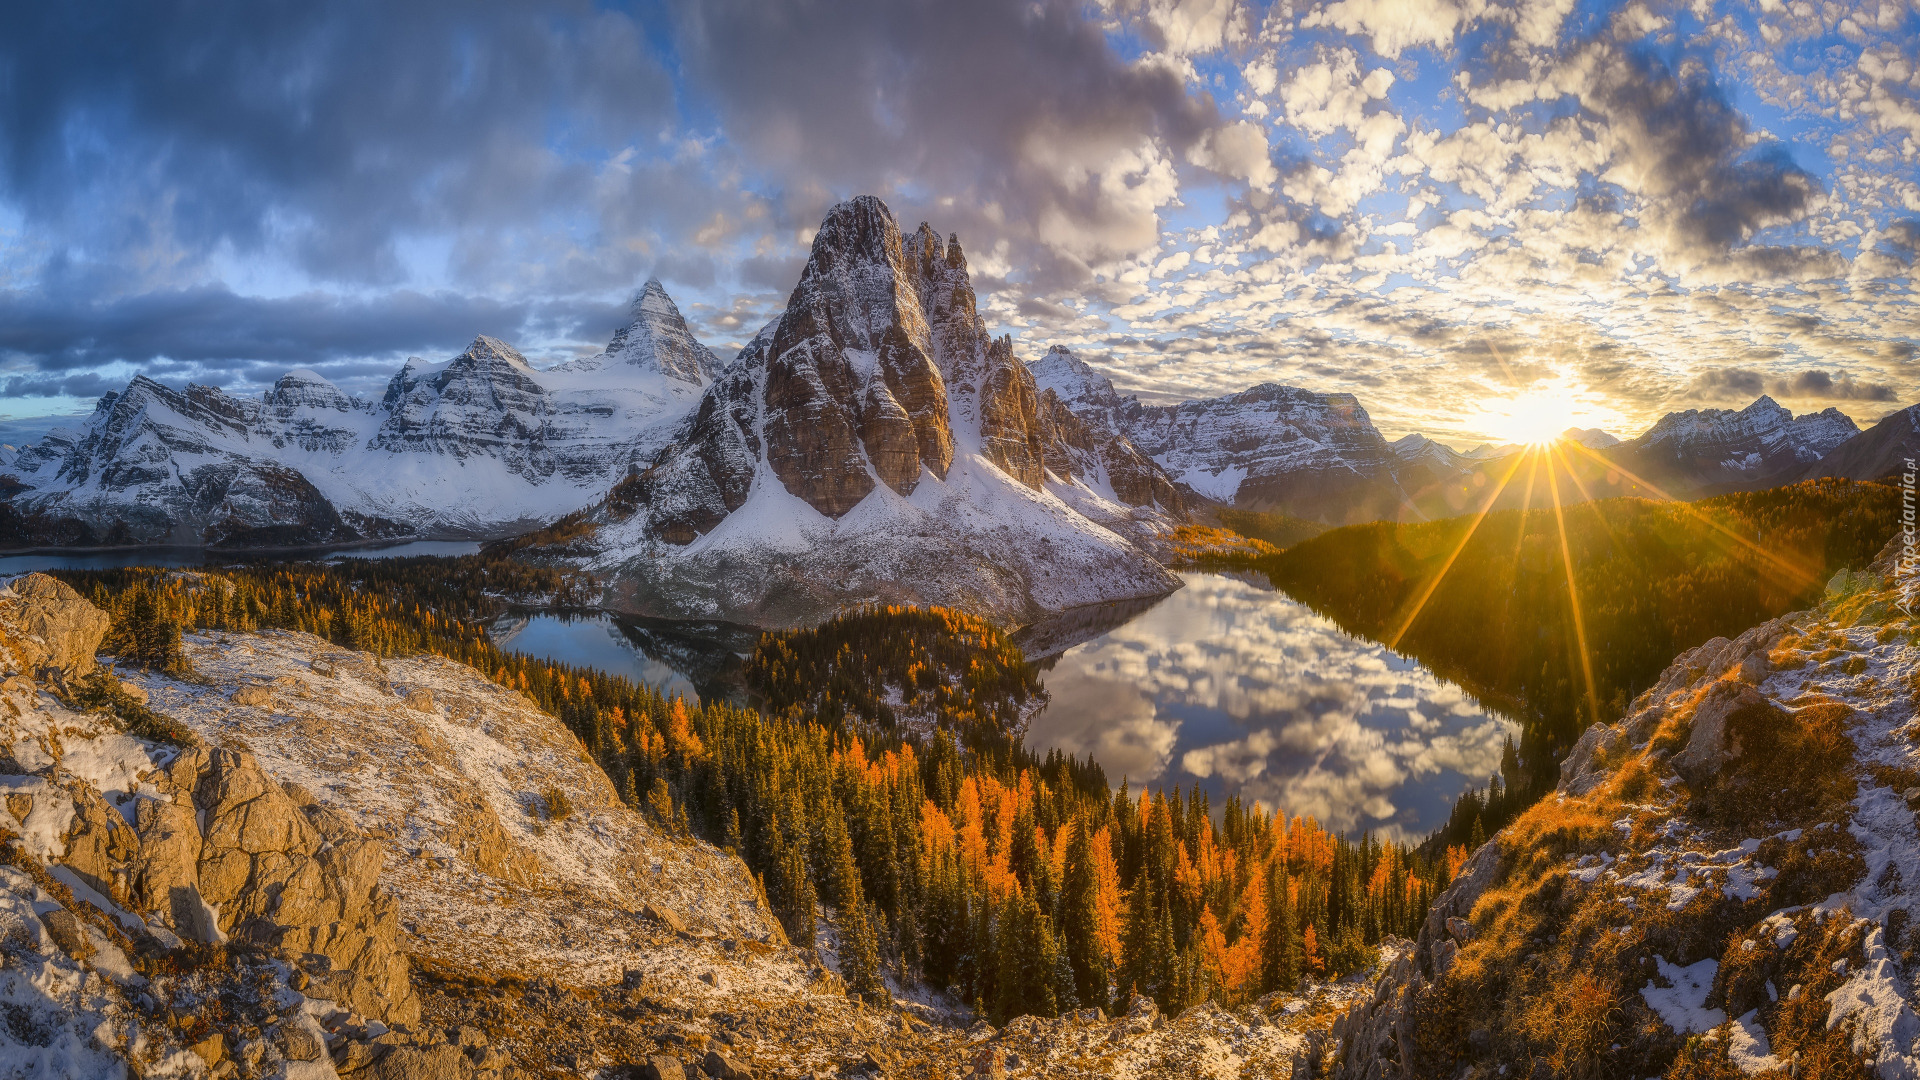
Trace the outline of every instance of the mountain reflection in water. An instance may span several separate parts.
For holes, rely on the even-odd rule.
[[[1370,830],[1403,839],[1419,838],[1441,824],[1457,795],[1498,770],[1503,740],[1518,728],[1479,706],[1464,690],[1381,646],[1344,634],[1329,620],[1267,586],[1215,573],[1182,573],[1186,586],[1119,625],[1040,663],[1051,702],[1030,724],[1026,742],[1037,753],[1055,747],[1076,755],[1092,754],[1116,785],[1123,775],[1137,787],[1203,784],[1217,807],[1231,793],[1295,815],[1310,815],[1337,832]]]
[[[516,612],[497,621],[490,631],[498,647],[569,664],[594,668],[656,687],[668,696],[681,695],[694,704],[704,701],[737,701],[740,695],[739,674],[742,655],[751,652],[758,635],[756,630],[717,623],[697,623],[618,617],[599,612]]]

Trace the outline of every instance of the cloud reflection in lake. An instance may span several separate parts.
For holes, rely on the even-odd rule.
[[[1062,654],[1043,675],[1052,701],[1029,727],[1028,746],[1094,755],[1115,783],[1124,775],[1137,785],[1204,784],[1217,806],[1231,793],[1295,815],[1311,815],[1335,831],[1371,830],[1404,839],[1419,838],[1442,823],[1454,798],[1498,769],[1503,739],[1517,728],[1482,708],[1462,689],[1382,647],[1344,634],[1333,623],[1271,588],[1219,574],[1185,573],[1187,586],[1127,623]]]

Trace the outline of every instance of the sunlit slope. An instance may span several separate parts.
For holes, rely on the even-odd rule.
[[[1331,530],[1261,562],[1276,584],[1354,632],[1388,642],[1526,718],[1530,744],[1564,746],[1593,718],[1616,719],[1625,703],[1652,683],[1674,654],[1811,603],[1837,569],[1864,567],[1897,527],[1900,492],[1886,485],[1824,479],[1687,503],[1617,497],[1563,507],[1505,510],[1416,524],[1372,523]]]

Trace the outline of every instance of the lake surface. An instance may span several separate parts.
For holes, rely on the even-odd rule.
[[[1378,645],[1344,634],[1334,623],[1270,587],[1221,574],[1182,573],[1186,586],[1121,624],[1042,663],[1051,702],[1030,724],[1026,742],[1037,753],[1054,747],[1098,760],[1113,783],[1126,776],[1135,787],[1203,784],[1217,810],[1230,793],[1291,815],[1311,815],[1332,830],[1356,834],[1365,829],[1402,839],[1418,839],[1443,823],[1456,796],[1497,772],[1504,739],[1518,727],[1478,705],[1463,689]]]
[[[678,694],[693,704],[703,701],[738,700],[738,662],[751,650],[758,633],[749,629],[716,624],[618,618],[604,613],[515,612],[499,620],[489,630],[498,647],[572,665],[592,667],[650,685],[670,696]]]
[[[0,556],[0,577],[54,569],[96,570],[135,567],[178,567],[229,564],[254,561],[290,561],[319,558],[331,560],[345,558],[377,559],[418,556],[453,556],[479,554],[479,542],[453,541],[409,541],[384,546],[292,553],[251,553],[243,551],[209,551],[197,548],[175,549],[159,548],[80,552],[45,552]]]

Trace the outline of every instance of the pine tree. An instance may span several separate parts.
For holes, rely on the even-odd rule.
[[[877,938],[862,890],[860,875],[844,819],[837,804],[829,804],[822,825],[820,840],[821,877],[836,911],[841,969],[851,992],[874,1003],[886,1000],[886,992],[881,979]]]
[[[1291,992],[1297,987],[1300,976],[1300,961],[1299,932],[1295,909],[1291,899],[1291,881],[1282,856],[1276,859],[1270,875],[1267,931],[1262,944],[1262,984],[1265,989]]]
[[[1083,822],[1075,822],[1067,826],[1075,830],[1067,851],[1064,884],[1061,899],[1061,925],[1064,955],[1072,973],[1076,998],[1083,1006],[1108,1008],[1109,960],[1099,936],[1099,880],[1090,838]]]

